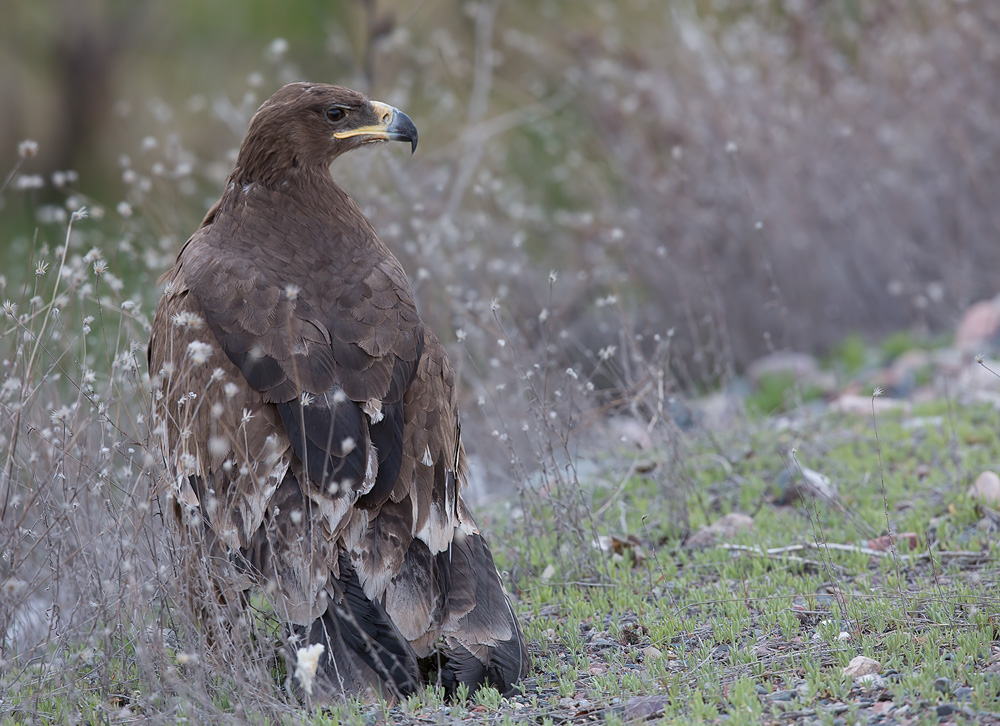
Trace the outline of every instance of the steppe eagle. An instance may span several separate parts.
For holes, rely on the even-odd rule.
[[[466,463],[460,432],[455,374],[443,345],[422,323],[403,269],[356,204],[331,178],[330,163],[347,151],[389,139],[417,145],[417,130],[408,115],[344,87],[294,82],[278,90],[254,115],[223,193],[179,253],[155,314],[147,356],[153,389],[154,437],[163,454],[182,531],[201,532],[202,556],[217,562],[212,575],[219,598],[233,613],[254,588],[268,592],[295,648],[323,645],[315,681],[321,697],[406,695],[432,677],[452,692],[461,682],[474,689],[485,682],[507,693],[529,668],[524,636],[487,546],[463,498]]]

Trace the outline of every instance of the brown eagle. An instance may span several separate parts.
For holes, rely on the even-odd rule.
[[[356,204],[331,178],[330,163],[358,146],[393,140],[417,145],[417,130],[408,115],[344,87],[296,82],[281,88],[254,114],[222,196],[178,254],[156,312],[147,356],[153,387],[154,435],[164,454],[182,537],[195,537],[200,557],[214,561],[211,590],[235,624],[249,591],[264,590],[288,628],[291,653],[311,653],[317,669],[301,680],[311,693],[313,673],[322,698],[408,695],[430,678],[448,689],[489,684],[506,693],[529,668],[524,637],[487,545],[462,496],[467,467],[460,434],[455,373],[441,342],[422,323],[403,269]]]

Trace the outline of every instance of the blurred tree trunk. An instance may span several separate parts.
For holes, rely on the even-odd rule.
[[[116,69],[125,50],[134,43],[146,14],[148,0],[117,2],[113,0],[55,0],[59,21],[50,42],[57,108],[49,134],[51,148],[44,156],[44,169],[49,172],[60,169],[77,169],[100,134],[100,130],[110,119],[113,108]]]

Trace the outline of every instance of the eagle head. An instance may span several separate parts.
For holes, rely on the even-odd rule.
[[[251,120],[235,166],[251,177],[278,174],[293,169],[325,168],[341,154],[363,145],[388,141],[409,141],[412,153],[416,149],[418,136],[416,127],[409,116],[390,105],[371,100],[363,94],[345,87],[323,84],[298,82],[285,85],[261,105]]]

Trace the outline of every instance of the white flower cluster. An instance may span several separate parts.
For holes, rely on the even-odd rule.
[[[193,363],[197,365],[202,365],[208,361],[212,354],[212,345],[201,341],[191,341],[188,345],[187,352]]]
[[[204,321],[202,317],[194,313],[186,311],[182,311],[174,315],[172,319],[172,324],[176,327],[185,328],[189,328],[193,330],[199,330],[204,326]]]
[[[39,175],[19,175],[14,182],[14,188],[20,191],[25,191],[44,188],[44,178]]]
[[[28,159],[37,155],[39,147],[39,145],[35,140],[25,139],[18,144],[18,154],[21,159]]]
[[[307,694],[311,696],[313,692],[313,682],[318,666],[320,657],[326,648],[322,643],[316,643],[303,648],[298,648],[297,652],[295,676]]]

